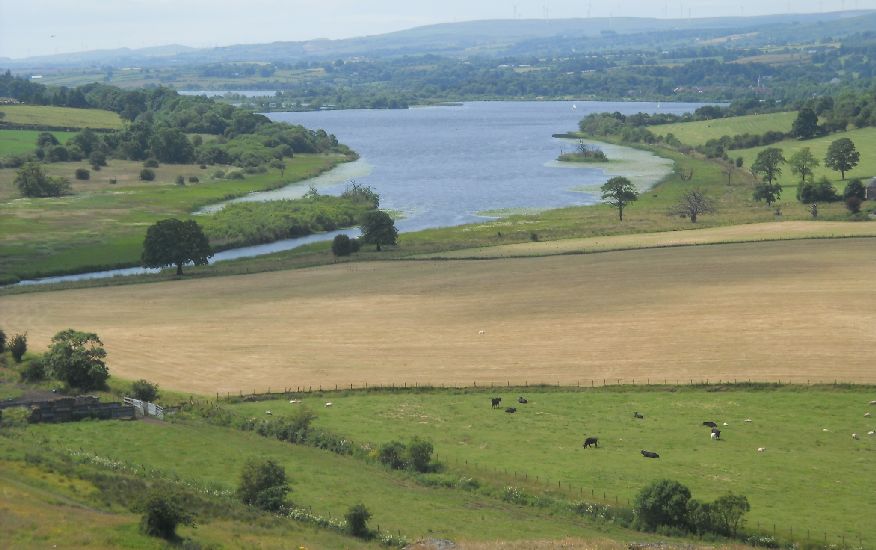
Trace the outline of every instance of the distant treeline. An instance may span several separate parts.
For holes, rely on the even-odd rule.
[[[82,160],[96,152],[107,157],[132,160],[154,159],[167,163],[233,164],[244,167],[259,166],[291,157],[296,153],[319,153],[334,152],[355,157],[351,150],[323,130],[310,130],[301,126],[272,122],[265,116],[203,97],[182,96],[173,90],[165,88],[127,91],[116,87],[95,83],[75,88],[49,87],[13,76],[7,71],[0,79],[0,97],[10,97],[28,104],[104,109],[115,112],[129,122],[123,130],[100,134],[85,129],[65,147],[51,142],[35,150],[32,156],[40,160]],[[4,165],[13,166],[22,164],[29,158],[4,159]]]

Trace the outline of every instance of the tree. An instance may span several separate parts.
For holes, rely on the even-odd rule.
[[[353,240],[344,234],[339,234],[334,237],[332,244],[332,252],[336,257],[352,255],[353,250]]]
[[[392,441],[381,446],[378,453],[378,461],[387,466],[393,469],[403,469],[405,466],[404,453],[405,455],[405,448],[404,444],[398,441]]]
[[[9,349],[12,356],[16,363],[20,363],[27,350],[27,335],[26,334],[17,334],[10,339]]]
[[[840,199],[837,192],[830,181],[825,177],[821,177],[818,182],[806,182],[798,185],[797,196],[798,200],[804,203],[821,202],[834,202]]]
[[[132,396],[137,399],[150,402],[155,400],[158,396],[158,385],[154,383],[151,383],[144,379],[140,379],[132,383]]]
[[[52,339],[52,343],[43,360],[49,376],[62,381],[72,387],[84,390],[100,389],[104,387],[109,374],[104,360],[106,352],[100,339],[96,334],[77,331],[72,329],[67,329],[57,333]]]
[[[601,187],[603,201],[618,209],[619,213],[619,220],[623,221],[623,208],[638,199],[638,192],[633,184],[627,178],[618,176],[610,179]]]
[[[194,148],[183,131],[176,128],[164,127],[160,127],[153,134],[149,142],[152,153],[160,162],[169,163],[188,163],[194,161]]]
[[[158,489],[153,489],[147,495],[142,505],[143,511],[143,516],[141,520],[141,529],[144,534],[169,540],[176,540],[176,529],[178,525],[184,525],[195,526],[194,516],[188,512],[176,494],[162,491]]]
[[[847,199],[852,196],[856,197],[862,201],[866,199],[866,189],[860,179],[856,178],[849,181],[843,192],[843,199]]]
[[[807,179],[812,179],[814,173],[813,169],[820,164],[817,158],[813,155],[808,147],[804,148],[794,153],[788,160],[792,173],[799,175],[802,183]]]
[[[38,135],[36,143],[37,147],[42,148],[48,147],[55,146],[60,144],[56,137],[52,133],[46,132],[42,132]]]
[[[655,530],[658,526],[683,527],[687,526],[687,508],[691,495],[688,488],[676,481],[666,479],[654,482],[642,489],[635,498],[634,509],[639,525],[646,530]]]
[[[863,200],[856,196],[851,196],[845,199],[845,204],[850,213],[855,214],[859,212]]]
[[[799,112],[794,122],[793,121],[791,134],[801,139],[808,139],[814,137],[818,131],[818,118],[815,112],[809,108],[802,108]]]
[[[107,166],[107,161],[106,154],[100,151],[93,151],[89,156],[89,162],[93,169],[97,171],[102,166]]]
[[[41,198],[48,197],[58,197],[70,191],[70,183],[66,178],[52,177],[46,175],[40,163],[25,163],[16,173],[14,183],[22,194],[27,197]]]
[[[696,223],[699,214],[708,213],[715,213],[717,210],[712,200],[700,190],[691,190],[684,194],[680,202],[670,209],[670,215],[676,215],[690,218],[691,222]]]
[[[365,213],[362,217],[360,223],[360,229],[362,233],[361,241],[367,244],[375,244],[377,252],[381,250],[381,245],[393,245],[397,243],[398,232],[391,217],[386,212],[378,210],[374,210]]]
[[[344,516],[347,523],[347,528],[350,534],[357,537],[363,538],[367,537],[370,533],[367,527],[367,522],[372,516],[371,514],[363,504],[359,503],[351,507]]]
[[[756,159],[752,165],[751,169],[752,173],[759,175],[762,179],[766,179],[768,183],[772,184],[773,180],[782,174],[781,164],[786,162],[781,149],[773,147],[769,147],[759,152]]]
[[[408,453],[410,467],[414,470],[418,472],[424,473],[429,471],[431,464],[431,459],[434,448],[431,442],[414,437],[408,446]]]
[[[747,499],[744,495],[736,495],[730,493],[715,500],[710,506],[713,524],[717,531],[729,535],[734,536],[742,525],[744,514],[750,511],[750,505]]]
[[[760,183],[755,186],[753,194],[753,199],[757,201],[766,200],[768,207],[781,196],[782,186],[778,184]]]
[[[251,459],[246,462],[242,471],[240,483],[237,492],[242,503],[268,511],[274,512],[278,511],[284,506],[286,495],[290,491],[284,467],[271,460],[260,461],[255,459]]]
[[[87,169],[83,168],[77,168],[74,173],[76,180],[90,180],[90,173]]]
[[[844,180],[845,172],[850,170],[857,166],[860,160],[860,155],[851,139],[847,138],[842,138],[832,142],[828,149],[825,159],[825,165],[835,171],[841,171],[841,180]]]
[[[140,170],[139,179],[143,181],[153,181],[155,178],[155,171],[150,168],[144,168]]]
[[[171,265],[177,265],[176,275],[183,276],[183,265],[190,262],[196,265],[206,265],[213,254],[207,238],[198,224],[194,220],[182,221],[173,218],[160,221],[149,227],[144,241],[141,262],[144,267],[159,268]]]

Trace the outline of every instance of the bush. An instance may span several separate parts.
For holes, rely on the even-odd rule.
[[[17,334],[10,340],[9,349],[16,363],[20,363],[24,354],[27,350],[27,335],[26,334]]]
[[[239,171],[233,171],[227,174],[227,178],[233,180],[241,180],[245,179],[243,172]]]
[[[339,234],[334,237],[331,248],[334,256],[338,257],[351,255],[353,247],[351,238],[344,234]]]
[[[861,180],[857,178],[850,180],[844,189],[843,194],[843,199],[846,200],[850,197],[857,197],[862,201],[866,199],[866,190]]]
[[[860,212],[861,205],[863,201],[859,197],[855,196],[851,196],[845,199],[845,204],[850,213],[855,214]]]
[[[143,166],[146,168],[157,168],[159,167],[159,163],[157,159],[153,158],[149,158],[144,161]]]
[[[115,185],[117,183],[117,179],[115,178],[110,178],[109,181],[110,184]]]
[[[132,396],[137,399],[150,402],[155,400],[158,396],[158,385],[147,381],[144,379],[136,380],[132,385]]]
[[[797,195],[798,200],[803,203],[824,202],[834,202],[840,199],[837,192],[830,181],[826,177],[822,177],[818,182],[806,182],[802,183],[798,186]]]
[[[30,383],[38,382],[44,380],[46,376],[46,371],[42,358],[34,358],[29,361],[20,372],[20,376],[22,381]]]
[[[431,457],[434,449],[432,443],[421,439],[415,436],[408,446],[408,450],[409,464],[415,471],[423,473],[430,471],[431,467]]]
[[[78,180],[89,180],[90,178],[90,171],[84,168],[77,168],[75,171],[75,178]]]
[[[188,512],[181,503],[179,497],[173,494],[169,494],[153,489],[147,496],[142,505],[143,509],[143,516],[141,520],[141,531],[147,535],[162,538],[166,540],[176,540],[176,529],[178,525],[195,525],[193,515]]]
[[[691,495],[690,490],[676,481],[670,480],[660,480],[652,483],[641,490],[635,499],[634,508],[637,518],[637,526],[643,530],[654,531],[659,526],[682,528],[687,527],[687,508]]]
[[[188,178],[188,182],[191,183],[199,183],[199,178],[196,176],[189,176]]]
[[[225,172],[222,170],[216,170],[212,175],[213,179],[221,179],[225,178]]]
[[[1,329],[0,330],[0,354],[4,353],[6,349],[6,336],[5,332]]]
[[[183,186],[185,185],[185,180],[184,176],[180,175],[178,175],[175,180],[176,185]]]
[[[99,151],[93,151],[89,156],[89,162],[93,169],[99,170],[101,166],[107,166],[107,160],[106,156],[103,152]]]
[[[143,168],[140,172],[139,176],[140,180],[147,181],[153,181],[155,178],[155,173],[152,169],[148,168]]]
[[[372,516],[365,506],[360,503],[351,507],[344,516],[347,523],[347,528],[350,534],[357,537],[364,538],[368,537],[370,533],[367,527],[367,522]]]
[[[260,461],[251,458],[244,466],[239,487],[237,492],[241,501],[245,504],[268,511],[277,512],[285,505],[285,498],[290,489],[287,480],[284,467],[270,460]]]
[[[405,447],[403,443],[396,441],[392,441],[381,446],[379,451],[378,458],[379,462],[393,469],[404,469],[405,465],[404,457],[405,453]]]
[[[719,533],[730,536],[735,536],[743,524],[743,515],[750,510],[750,505],[746,497],[742,495],[735,495],[730,493],[715,500],[710,506],[713,530]]]

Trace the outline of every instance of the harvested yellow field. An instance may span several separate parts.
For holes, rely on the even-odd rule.
[[[790,221],[727,226],[681,231],[670,231],[568,239],[539,242],[530,242],[451,251],[426,255],[422,257],[461,258],[503,258],[525,256],[539,256],[662,247],[684,246],[706,244],[753,242],[758,241],[853,237],[876,237],[876,224],[857,222],[836,222]]]
[[[876,382],[876,368],[867,350],[876,326],[876,293],[872,292],[876,260],[872,238],[736,244],[484,261],[436,261],[345,263],[311,269],[162,283],[38,293],[0,297],[0,309],[7,334],[27,330],[32,349],[44,349],[53,333],[69,327],[98,333],[105,341],[111,373],[128,378],[145,378],[169,388],[205,393],[314,385],[412,384],[537,383],[589,384],[589,380],[663,381],[755,379],[759,380]]]

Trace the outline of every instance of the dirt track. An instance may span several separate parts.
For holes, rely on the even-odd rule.
[[[360,263],[265,274],[0,297],[1,324],[8,334],[27,330],[32,349],[44,348],[53,333],[68,327],[97,332],[105,342],[111,373],[128,378],[145,378],[166,387],[199,392],[254,390],[303,385],[403,383],[586,383],[595,380],[782,379],[876,382],[876,369],[868,351],[876,330],[875,257],[872,238],[705,246],[528,259]]]

